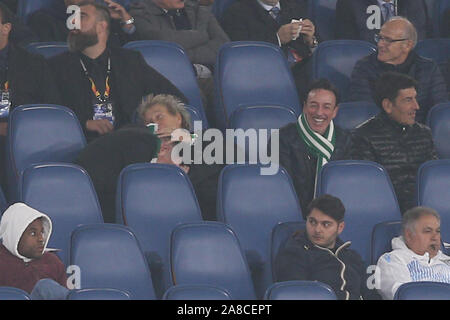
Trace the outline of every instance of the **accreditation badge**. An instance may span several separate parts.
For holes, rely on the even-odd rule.
[[[105,119],[109,121],[113,126],[114,124],[114,120],[113,109],[113,105],[112,101],[108,101],[108,102],[99,103],[95,103],[93,107],[94,109],[94,113],[93,120],[98,120]]]
[[[9,115],[10,108],[11,104],[10,97],[10,93],[8,89],[1,91],[0,108],[0,118],[7,118]]]

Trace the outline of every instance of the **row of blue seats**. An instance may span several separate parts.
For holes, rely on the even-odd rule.
[[[280,244],[296,228],[302,227],[303,223],[300,207],[290,178],[283,168],[274,176],[260,175],[261,165],[229,165],[222,171],[219,182],[217,208],[218,220],[231,227],[246,254],[250,268],[257,275],[255,282],[256,291],[260,297],[273,281],[271,266]],[[181,223],[195,222],[200,223],[202,219],[195,193],[189,180],[182,170],[174,166],[158,164],[135,164],[124,169],[118,181],[117,196],[117,221],[130,227],[137,238],[151,266],[156,289],[161,295],[171,282],[169,250],[171,233],[175,227]],[[380,254],[390,249],[390,238],[399,234],[401,215],[389,177],[380,165],[366,161],[337,161],[328,163],[322,170],[318,180],[318,195],[328,193],[341,198],[346,208],[346,227],[341,236],[343,240],[352,240],[354,249],[360,253],[367,265],[376,263]],[[88,175],[82,168],[71,164],[42,164],[29,167],[23,172],[20,183],[19,200],[49,215],[53,219],[54,232],[48,246],[63,249],[58,253],[66,264],[74,263],[69,256],[69,235],[78,224],[102,223],[102,217],[96,194]],[[450,206],[448,193],[450,181],[450,160],[438,160],[425,163],[420,169],[418,175],[418,204],[435,208],[442,216],[442,234],[445,241],[450,233]]]

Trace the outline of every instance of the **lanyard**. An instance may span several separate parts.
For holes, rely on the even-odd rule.
[[[106,78],[105,83],[105,91],[102,99],[102,96],[98,90],[93,80],[89,75],[84,63],[83,62],[81,58],[80,60],[84,73],[91,83],[91,89],[94,94],[99,101],[103,103],[107,101],[109,97],[110,93],[109,78],[111,71],[110,62],[110,58],[108,58],[108,66]]]

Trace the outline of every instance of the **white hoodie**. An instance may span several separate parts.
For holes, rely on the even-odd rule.
[[[42,217],[45,241],[44,246],[44,252],[52,250],[46,248],[51,234],[52,228],[52,224],[50,218],[46,215],[30,207],[23,203],[15,203],[8,208],[3,214],[0,224],[0,239],[2,239],[3,245],[14,255],[26,262],[32,261],[31,260],[19,254],[18,250],[18,246],[21,236],[28,226],[30,224],[35,220]]]
[[[424,255],[419,255],[415,253],[407,247],[402,236],[391,239],[393,251],[383,254],[379,259],[377,265],[377,271],[380,282],[380,289],[377,289],[384,299],[392,300],[396,292],[400,285],[410,282],[427,281],[450,283],[450,257],[439,251],[436,256],[430,259],[427,251]]]

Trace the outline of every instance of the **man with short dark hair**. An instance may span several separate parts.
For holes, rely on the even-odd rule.
[[[279,130],[279,157],[280,165],[285,168],[291,177],[304,214],[307,206],[314,197],[315,183],[317,175],[322,166],[329,161],[336,160],[343,160],[349,157],[351,142],[350,134],[344,130],[334,125],[333,120],[338,112],[339,95],[336,88],[327,79],[320,79],[312,83],[307,92],[307,98],[303,107],[303,113],[299,117],[297,122],[289,124]],[[267,146],[270,150],[271,143]]]
[[[70,51],[61,54],[50,59],[50,64],[56,77],[64,105],[72,109],[77,116],[89,140],[112,131],[130,122],[143,96],[152,93],[157,94],[161,93],[172,94],[184,100],[184,95],[168,80],[148,65],[140,53],[134,51],[121,48],[107,46],[107,41],[110,30],[110,15],[107,7],[94,3],[86,2],[79,4],[81,15],[81,30],[73,30],[69,33],[68,42]]]
[[[397,72],[408,75],[417,81],[417,100],[421,110],[418,110],[416,120],[424,124],[428,111],[435,105],[448,100],[447,87],[441,71],[438,66],[434,61],[420,56],[413,50],[417,42],[417,33],[415,28],[411,22],[405,18],[401,17],[394,17],[383,25],[380,32],[375,39],[377,43],[377,52],[371,54],[363,58],[357,62],[351,75],[350,94],[350,101],[373,101],[374,89],[374,84],[384,72]]]
[[[430,129],[416,121],[416,115],[419,109],[417,98],[417,82],[409,76],[399,73],[386,73],[380,77],[375,86],[376,102],[381,110],[379,114],[362,125],[354,131],[352,154],[353,159],[374,161],[384,166],[390,176],[402,213],[416,204],[415,191],[417,170],[421,164],[429,160],[437,159],[437,154],[435,150]]]
[[[392,247],[393,251],[386,253],[379,258],[377,265],[376,277],[379,277],[380,285],[379,291],[383,298],[392,300],[397,290],[402,284],[410,282],[426,281],[450,283],[450,257],[441,252],[440,217],[436,211],[430,208],[422,207],[416,207],[409,210],[403,215],[402,228],[402,236],[398,237],[392,239]]]
[[[359,254],[349,248],[351,241],[343,243],[338,237],[344,229],[345,225],[344,219],[345,209],[340,199],[329,195],[323,195],[311,201],[306,213],[306,230],[299,230],[294,233],[281,248],[275,260],[275,273],[276,281],[304,280],[317,281],[330,285],[339,300],[360,299],[362,294],[368,297],[369,293],[366,283],[366,274],[364,264]]]

